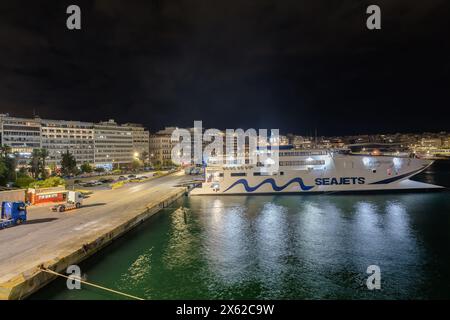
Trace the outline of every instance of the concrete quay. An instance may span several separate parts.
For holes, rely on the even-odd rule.
[[[67,266],[78,263],[95,253],[115,239],[150,217],[186,193],[186,188],[176,186],[183,182],[185,178],[181,171],[170,175],[154,179],[144,183],[128,184],[121,188],[113,190],[98,190],[85,200],[81,209],[61,213],[57,212],[51,212],[50,205],[35,206],[28,208],[28,221],[24,224],[6,229],[0,230],[0,299],[23,299],[40,289],[53,280],[57,276],[41,271],[40,266],[65,274]]]

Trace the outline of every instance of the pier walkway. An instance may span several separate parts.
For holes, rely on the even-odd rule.
[[[28,221],[24,224],[0,230],[0,299],[21,299],[42,287],[52,279],[51,275],[39,273],[39,265],[44,265],[56,271],[64,271],[67,265],[79,262],[97,251],[114,239],[166,206],[184,193],[185,188],[175,186],[182,184],[186,177],[180,172],[157,178],[144,183],[130,183],[121,188],[113,190],[97,190],[83,202],[83,206],[79,209],[62,213],[50,211],[50,205],[28,207]]]

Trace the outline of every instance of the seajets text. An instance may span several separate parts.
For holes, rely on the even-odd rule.
[[[365,178],[363,177],[344,177],[338,178],[332,177],[334,178],[316,178],[315,180],[315,184],[318,185],[341,185],[360,184],[365,184]]]

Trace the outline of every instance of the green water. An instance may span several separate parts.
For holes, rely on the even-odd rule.
[[[326,299],[409,299],[450,298],[450,192],[426,193],[362,195],[267,196],[190,197],[182,199],[80,265],[89,281],[148,299]],[[118,296],[85,286],[80,290],[68,290],[64,281],[58,280],[30,298],[35,299],[121,299]],[[422,181],[450,186],[450,164],[442,161],[417,178]],[[381,268],[381,290],[369,291],[366,286],[366,267],[374,264]],[[176,208],[181,206],[188,208],[186,216]]]

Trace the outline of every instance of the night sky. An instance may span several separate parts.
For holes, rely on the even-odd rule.
[[[32,116],[34,112],[44,118],[92,121],[115,119],[120,122],[140,122],[153,131],[172,125],[193,127],[193,120],[202,120],[207,128],[278,128],[284,133],[313,134],[316,127],[319,135],[337,135],[361,133],[394,132],[450,131],[450,0],[389,0],[385,1],[315,0],[173,0],[121,1],[109,0],[87,1],[35,1],[1,0],[0,5],[0,112],[18,116]],[[80,5],[82,12],[82,30],[72,32],[66,28],[66,7],[71,4]],[[366,7],[370,4],[380,5],[382,12],[382,30],[369,31],[366,27]]]

